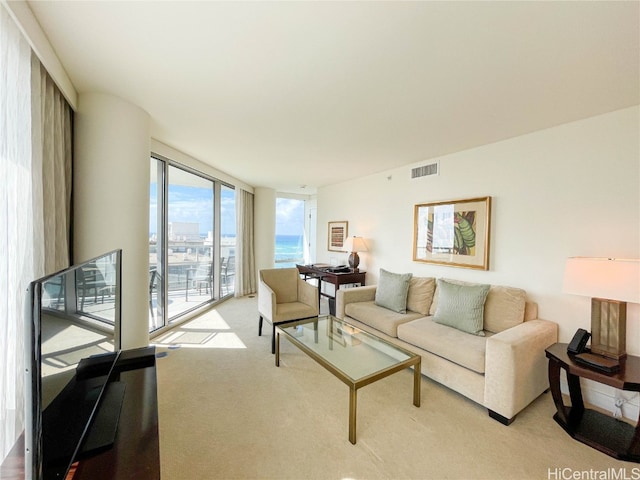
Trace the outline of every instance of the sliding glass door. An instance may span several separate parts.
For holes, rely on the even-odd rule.
[[[181,318],[184,314],[229,294],[233,293],[233,281],[235,270],[235,190],[203,175],[163,159],[151,157],[149,271],[150,311],[150,332]],[[226,209],[233,208],[233,231],[226,235],[222,234],[220,216],[228,217],[229,213],[220,214],[224,204]]]

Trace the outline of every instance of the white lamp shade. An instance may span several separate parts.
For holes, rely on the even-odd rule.
[[[567,259],[563,287],[563,292],[595,298],[636,303],[640,303],[640,259],[622,259],[602,258],[575,257]]]
[[[345,251],[352,252],[364,252],[368,251],[363,238],[361,237],[352,236],[347,238],[346,237],[343,247]]]

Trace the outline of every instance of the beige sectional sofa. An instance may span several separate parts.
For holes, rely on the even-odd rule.
[[[486,407],[491,417],[508,426],[517,414],[542,393],[549,388],[545,348],[557,341],[558,324],[537,318],[537,305],[527,300],[525,290],[509,287],[471,284],[457,281],[405,275],[407,286],[405,295],[406,309],[402,309],[402,294],[393,300],[399,304],[388,309],[379,289],[385,272],[381,270],[379,286],[367,286],[337,290],[335,316],[422,356],[423,374]],[[479,328],[456,324],[457,319],[446,318],[446,313],[454,312],[454,316],[465,317],[474,308],[479,309]],[[463,300],[470,296],[475,305],[468,306]]]

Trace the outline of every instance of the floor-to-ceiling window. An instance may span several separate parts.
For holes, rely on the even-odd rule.
[[[235,269],[235,189],[213,179],[164,159],[151,157],[149,253],[150,331],[160,328],[201,306],[233,293],[233,281]]]
[[[276,227],[275,250],[275,263],[277,268],[293,267],[297,264],[301,264],[305,263],[305,246],[306,242],[305,227],[305,201],[296,198],[276,197]]]

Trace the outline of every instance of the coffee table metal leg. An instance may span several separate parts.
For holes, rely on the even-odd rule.
[[[413,401],[413,405],[420,408],[421,396],[421,363],[420,361],[414,365],[414,384]]]
[[[349,408],[349,440],[352,444],[356,445],[356,424],[357,402],[357,390],[354,385],[350,387]]]

